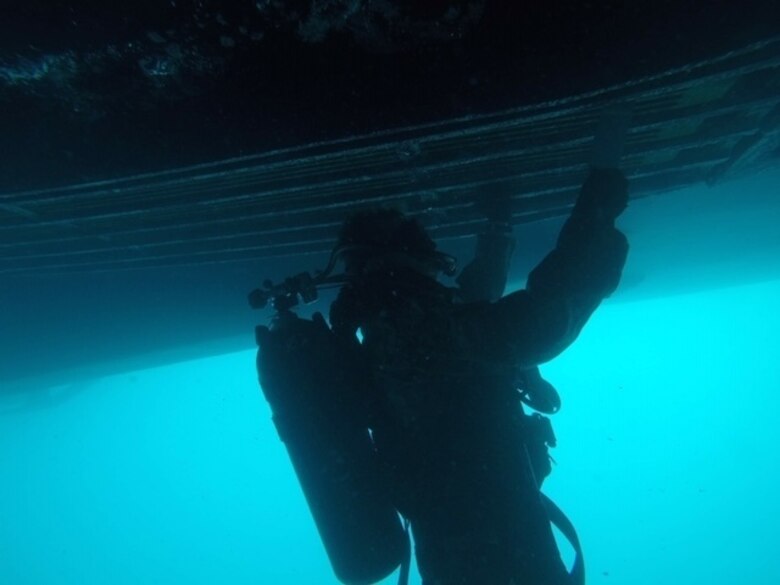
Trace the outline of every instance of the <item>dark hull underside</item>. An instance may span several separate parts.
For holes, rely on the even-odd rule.
[[[512,196],[513,223],[530,238],[525,253],[512,268],[517,281],[549,245],[584,176],[594,129],[603,110],[619,105],[633,112],[624,161],[635,202],[677,189],[720,183],[778,166],[780,107],[780,40],[769,39],[654,75],[626,77],[621,83],[556,99],[414,125],[400,125],[350,137],[305,143],[219,161],[64,186],[10,191],[0,195],[0,293],[3,305],[0,379],[22,389],[24,379],[42,385],[251,346],[253,322],[266,318],[247,309],[246,293],[265,278],[278,279],[298,271],[323,266],[339,223],[354,209],[390,204],[418,217],[446,250],[467,256],[471,237],[484,226],[473,202],[501,191]]]

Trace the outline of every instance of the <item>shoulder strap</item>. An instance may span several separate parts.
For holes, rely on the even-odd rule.
[[[408,583],[411,560],[411,547],[409,531],[410,521],[404,518],[404,527],[406,534],[406,543],[400,567],[398,585],[407,585]]]
[[[575,552],[575,559],[570,574],[570,585],[584,585],[585,581],[585,571],[583,555],[580,543],[575,529],[572,523],[559,507],[547,496],[540,492],[541,499],[551,523],[556,526],[571,544]]]

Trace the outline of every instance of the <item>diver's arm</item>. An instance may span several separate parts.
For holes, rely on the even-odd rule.
[[[529,367],[550,360],[572,343],[600,302],[616,289],[627,256],[628,246],[625,236],[614,227],[614,221],[627,205],[627,181],[617,169],[593,169],[582,188],[573,212],[562,228],[556,246],[531,273],[525,289],[508,295],[497,302],[476,307],[464,321],[465,331],[477,344],[476,350],[503,361],[508,360],[521,367]]]
[[[459,299],[464,302],[489,301],[496,301],[502,297],[507,281],[511,260],[515,245],[515,240],[503,230],[489,229],[477,236],[477,243],[474,257],[457,278]]]
[[[515,241],[512,235],[511,216],[511,198],[507,192],[492,193],[475,201],[475,208],[484,215],[488,222],[485,230],[478,234],[474,257],[456,279],[459,287],[457,293],[459,300],[465,302],[496,301],[503,296],[507,281],[515,245]]]

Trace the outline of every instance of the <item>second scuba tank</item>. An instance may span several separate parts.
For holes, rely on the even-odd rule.
[[[282,311],[271,328],[257,327],[256,335],[259,348],[257,362],[260,385],[271,407],[276,428],[285,445],[334,571],[339,580],[350,585],[366,585],[383,579],[396,569],[409,554],[409,540],[381,477],[379,466],[366,422],[364,403],[354,357],[338,340],[318,313],[313,320],[300,319],[290,311]]]

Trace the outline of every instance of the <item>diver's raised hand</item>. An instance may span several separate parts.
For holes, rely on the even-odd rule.
[[[612,223],[626,209],[628,202],[628,181],[622,172],[616,168],[592,168],[589,175],[582,187],[573,211],[572,216],[577,217],[597,220]]]
[[[573,216],[605,223],[612,223],[626,209],[628,202],[628,181],[619,168],[628,132],[631,125],[631,111],[626,104],[615,104],[601,112],[594,133],[589,163],[590,173],[582,187],[574,209]]]
[[[589,165],[596,169],[619,168],[624,151],[628,133],[631,126],[631,111],[628,104],[614,104],[601,111],[594,132],[590,155]]]

